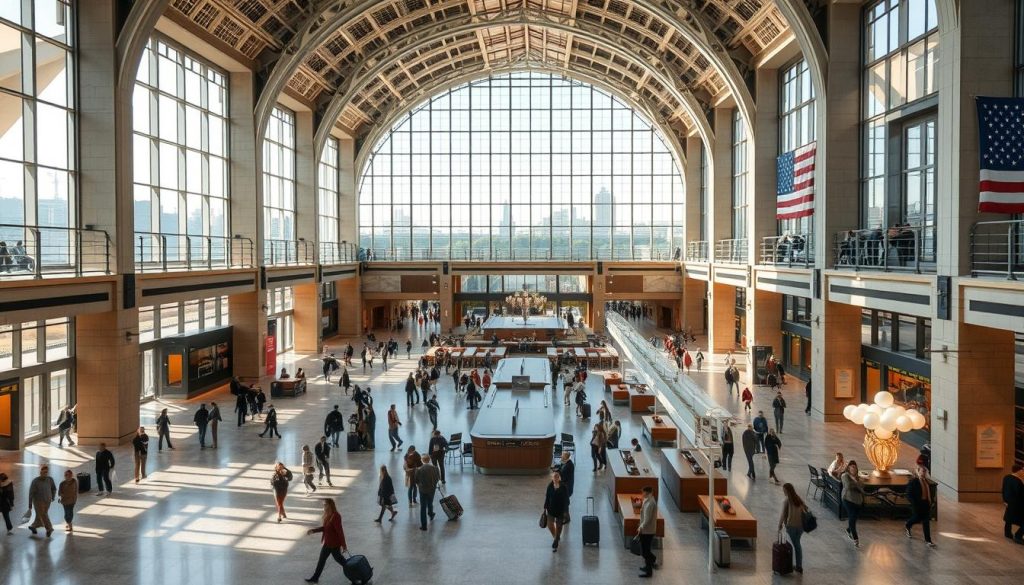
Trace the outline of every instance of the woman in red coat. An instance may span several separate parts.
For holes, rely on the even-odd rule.
[[[322,533],[322,546],[316,568],[312,577],[305,580],[310,583],[317,583],[326,563],[328,556],[332,556],[343,567],[345,563],[341,551],[346,551],[347,547],[340,514],[333,499],[323,499],[324,509],[322,520],[322,527],[308,530],[307,534]]]
[[[487,392],[487,389],[491,387],[491,370],[484,370],[484,380],[483,378],[484,386],[484,392]]]

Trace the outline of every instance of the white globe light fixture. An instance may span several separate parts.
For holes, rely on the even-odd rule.
[[[927,422],[924,416],[915,409],[908,409],[895,403],[893,395],[887,391],[876,392],[872,404],[847,405],[843,410],[844,417],[854,423],[865,427],[864,450],[869,460],[875,467],[874,476],[888,476],[891,469],[897,460],[900,442],[899,434],[923,428]]]

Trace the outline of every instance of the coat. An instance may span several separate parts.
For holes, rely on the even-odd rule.
[[[568,510],[569,502],[569,495],[566,487],[563,482],[557,489],[552,482],[547,486],[544,504],[544,508],[550,518],[561,520],[563,519]]]
[[[920,479],[916,476],[908,482],[906,489],[906,497],[915,509],[930,507],[931,503],[931,496],[930,485],[926,488],[930,491],[926,493]]]
[[[14,507],[14,501],[15,495],[13,482],[8,478],[3,484],[0,484],[0,512],[9,513]]]
[[[745,454],[750,455],[754,453],[756,449],[757,440],[756,433],[750,429],[746,429],[741,436],[741,442]]]
[[[390,475],[386,475],[380,482],[378,489],[378,501],[379,505],[384,506],[391,505],[391,498],[395,495],[395,491],[392,479]]]
[[[74,505],[77,501],[79,489],[78,482],[74,477],[61,481],[58,490],[59,498],[59,502],[64,505]]]
[[[765,439],[765,450],[769,464],[776,465],[779,463],[779,451],[782,445],[781,441],[777,435],[768,435]]]
[[[1017,475],[1009,474],[1003,477],[1002,488],[1002,497],[1006,507],[1003,518],[1004,522],[1019,525],[1024,525],[1024,479]]]
[[[322,533],[322,543],[325,548],[347,550],[347,545],[341,521],[340,514],[335,513],[325,522],[323,526],[312,530],[315,533]]]

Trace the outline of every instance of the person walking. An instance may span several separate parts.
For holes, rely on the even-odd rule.
[[[705,358],[701,350],[698,348],[695,355],[695,359],[698,373],[702,371],[702,364]]]
[[[769,478],[775,481],[776,484],[781,483],[775,474],[775,469],[780,461],[780,450],[782,445],[781,441],[777,435],[775,429],[769,429],[768,433],[764,440],[764,446],[769,466]]]
[[[733,455],[734,457],[734,437],[730,426],[728,422],[722,424],[722,430],[721,434],[722,440],[722,468],[727,471],[731,470]]]
[[[345,396],[349,395],[349,391],[352,385],[350,377],[346,367],[342,370],[342,374],[340,378],[339,384],[344,390]]]
[[[62,505],[64,510],[65,529],[68,533],[73,531],[74,508],[77,501],[79,490],[79,485],[77,480],[71,470],[64,471],[64,478],[58,488],[58,501]]]
[[[1004,525],[1004,537],[1014,540],[1018,544],[1024,544],[1024,466],[1016,462],[1011,469],[1011,473],[1004,476],[1002,483],[1002,498],[1006,508],[1003,515]],[[1017,531],[1013,532],[1013,525],[1017,525]]]
[[[265,434],[269,432],[269,438],[273,438],[275,435],[280,439],[281,437],[278,431],[277,424],[277,412],[273,404],[268,404],[268,411],[265,420],[265,430],[257,435],[262,438]]]
[[[607,435],[602,424],[595,424],[592,433],[592,437],[590,442],[593,465],[593,471],[595,472],[606,467],[607,460],[605,456],[607,440]]]
[[[931,548],[937,547],[931,538],[930,521],[933,503],[933,498],[927,468],[922,465],[918,465],[916,471],[916,477],[908,482],[905,495],[912,505],[912,515],[905,524],[905,533],[908,538],[913,538],[912,531],[913,525],[918,523],[922,525],[923,533],[927,546]]]
[[[205,448],[205,440],[210,413],[206,408],[205,404],[201,404],[194,416],[194,423],[198,429],[198,436],[201,448],[201,450]]]
[[[339,405],[334,405],[332,409],[325,418],[324,427],[324,434],[329,438],[329,442],[336,448],[340,447],[340,436],[344,429],[344,417],[339,409]]]
[[[15,493],[13,481],[8,477],[6,473],[0,473],[0,514],[2,514],[7,531],[9,535],[13,533],[14,526],[10,517],[10,512],[14,509],[15,501]]]
[[[428,515],[431,521],[435,516],[433,509],[433,501],[437,486],[440,477],[438,469],[431,463],[429,455],[423,455],[421,459],[421,466],[415,471],[415,480],[419,492],[421,509],[420,510],[420,530],[427,531],[427,521]]]
[[[96,453],[95,458],[98,491],[96,495],[100,496],[112,494],[111,472],[113,471],[115,464],[115,460],[112,452],[107,449],[106,443],[100,443],[99,449]]]
[[[212,448],[217,449],[218,447],[218,430],[219,422],[223,421],[219,408],[215,402],[211,402],[211,407],[209,415],[209,423],[212,441],[213,445]]]
[[[399,435],[399,428],[402,424],[397,413],[396,405],[392,403],[387,414],[388,430],[388,437],[391,444],[391,451],[393,452],[400,448],[403,442]]]
[[[380,507],[380,513],[375,521],[377,523],[381,523],[385,510],[389,511],[391,514],[389,521],[393,522],[398,513],[394,508],[397,503],[397,499],[392,479],[389,473],[386,465],[381,465],[379,475],[378,494],[378,504]]]
[[[763,411],[759,411],[757,415],[753,420],[753,429],[757,434],[758,444],[757,453],[763,453],[765,449],[764,443],[768,430],[767,418],[764,415]]]
[[[284,505],[288,490],[293,477],[292,472],[284,466],[283,462],[277,462],[272,476],[270,481],[275,497],[275,503],[278,516],[277,520],[278,524],[288,517],[287,516]]]
[[[859,476],[859,470],[856,461],[850,460],[847,465],[845,471],[841,474],[843,504],[846,509],[848,520],[847,535],[853,542],[855,547],[859,547],[859,538],[856,526],[864,500],[864,488],[863,483]]]
[[[156,423],[158,434],[158,451],[162,451],[162,447],[165,439],[169,449],[173,450],[174,448],[171,443],[170,430],[170,421],[168,413],[168,409],[164,408],[156,419]]]
[[[575,469],[575,464],[572,459],[572,454],[567,451],[563,451],[561,455],[559,464],[554,467],[554,470],[558,471],[561,477],[561,481],[565,485],[570,501],[574,491]],[[569,522],[568,509],[565,518],[565,523]]]
[[[248,391],[243,387],[239,386],[237,395],[236,396],[236,405],[234,410],[236,414],[237,423],[237,427],[241,427],[245,422],[246,415],[249,411],[247,395]]]
[[[54,530],[49,517],[49,508],[57,495],[56,485],[49,474],[49,464],[41,464],[39,475],[31,481],[29,492],[29,500],[31,508],[35,513],[35,520],[27,528],[35,535],[38,528],[43,527],[47,538],[51,537]]]
[[[652,543],[657,531],[657,503],[653,493],[653,488],[649,485],[645,485],[642,489],[643,498],[640,513],[640,518],[637,533],[640,541],[641,555],[645,562],[639,577],[648,579],[652,576],[654,567],[657,559],[652,550]]]
[[[415,472],[422,464],[422,460],[420,454],[416,451],[415,447],[411,444],[404,459],[403,468],[405,475],[405,485],[408,487],[407,492],[408,502],[410,507],[417,504],[417,497],[418,491],[415,479]]]
[[[784,432],[783,431],[785,410],[787,406],[786,402],[780,390],[778,391],[772,403],[775,425],[778,433]]]
[[[74,446],[75,444],[71,437],[72,426],[74,421],[74,414],[71,409],[72,408],[66,406],[62,409],[58,419],[59,442],[59,446],[63,448],[63,443],[66,438],[68,442],[68,446]]]
[[[322,545],[314,573],[310,578],[304,579],[308,583],[317,583],[325,567],[328,557],[332,557],[340,566],[345,567],[345,561],[341,552],[347,551],[347,546],[341,516],[337,509],[334,499],[328,498],[323,500],[323,513],[321,519],[321,527],[308,530],[307,535],[322,533]]]
[[[367,403],[364,410],[364,438],[367,450],[375,450],[375,437],[376,415],[371,403]]]
[[[562,529],[569,507],[569,496],[567,488],[563,483],[560,472],[554,470],[551,474],[551,480],[546,489],[543,511],[547,527],[553,539],[552,544],[552,551],[556,552],[559,546]]]
[[[328,486],[333,487],[330,475],[330,467],[329,458],[331,451],[331,445],[329,444],[326,436],[322,436],[314,448],[315,461],[318,472],[318,484],[323,486],[324,477],[326,476]]]
[[[435,395],[425,402],[428,412],[428,417],[432,426],[432,430],[437,430],[437,423],[439,408],[439,404]]]
[[[263,411],[265,406],[267,402],[267,398],[261,386],[255,389],[255,395],[253,399],[255,403],[256,407],[256,413],[262,420]],[[252,394],[251,390],[248,394]]]
[[[792,483],[784,483],[783,488],[785,498],[778,525],[778,532],[785,530],[792,545],[794,557],[794,570],[798,573],[803,573],[801,538],[804,532],[803,527],[803,517],[807,509],[805,504],[795,491]]]
[[[301,466],[303,474],[303,482],[306,490],[304,495],[308,496],[311,492],[315,493],[318,487],[313,483],[313,479],[315,472],[314,461],[314,457],[308,445],[303,445],[300,456],[301,458]]]
[[[741,397],[745,414],[749,416],[752,410],[752,404],[753,396],[748,386],[743,389]]]
[[[417,393],[417,387],[414,375],[411,371],[406,379],[405,390],[407,397],[407,407],[412,407],[418,401],[414,401],[414,397]]]
[[[446,484],[445,477],[445,470],[444,459],[448,446],[448,442],[438,430],[434,430],[428,445],[428,452],[432,463],[438,470],[441,484]]]
[[[411,359],[411,353],[412,345],[411,339],[407,339],[406,346],[407,355],[407,359]]]
[[[149,438],[145,431],[144,427],[139,427],[135,436],[132,441],[134,458],[134,471],[135,483],[139,483],[141,479],[146,479],[146,463],[148,455],[148,450]]]
[[[746,429],[741,436],[741,443],[748,466],[746,476],[751,479],[756,481],[756,474],[753,459],[758,442],[757,437],[752,425],[748,424]]]
[[[812,389],[811,382],[809,379],[805,385],[806,405],[805,412],[808,416],[811,414],[812,394]]]

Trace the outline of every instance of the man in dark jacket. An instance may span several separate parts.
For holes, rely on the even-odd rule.
[[[330,440],[334,447],[340,447],[340,435],[344,430],[344,418],[339,409],[339,405],[334,405],[333,410],[326,415],[324,426],[324,433]]]
[[[326,476],[328,486],[333,486],[330,475],[330,469],[329,458],[331,450],[331,446],[328,442],[326,436],[322,436],[320,440],[314,447],[315,462],[319,473],[318,481],[319,485],[323,485],[324,476]]]
[[[747,429],[741,434],[741,442],[748,465],[748,469],[746,476],[756,481],[756,475],[754,467],[753,456],[759,441],[757,435],[754,430],[752,425],[748,424]]]
[[[205,404],[201,404],[198,411],[194,414],[194,423],[198,428],[198,436],[201,447],[201,449],[205,449],[205,442],[207,427],[209,419],[209,412],[206,408]]]
[[[266,433],[270,432],[270,438],[273,438],[276,434],[277,438],[281,438],[281,437],[277,429],[277,414],[273,404],[268,404],[268,411],[265,420],[265,429],[257,436],[263,437]]]
[[[918,465],[916,476],[908,482],[906,489],[906,496],[912,507],[912,515],[905,525],[905,533],[908,538],[912,538],[911,530],[914,524],[921,523],[926,544],[933,549],[936,545],[931,541],[930,526],[930,519],[933,501],[933,497],[927,470],[923,465]]]
[[[763,411],[758,411],[758,415],[753,420],[753,429],[756,433],[757,443],[757,448],[756,452],[760,453],[764,452],[764,440],[768,430],[768,426],[766,418],[764,415]]]
[[[445,467],[444,462],[445,456],[448,446],[448,442],[438,430],[434,430],[428,445],[428,451],[432,463],[437,467],[442,484],[446,484],[445,477]]]
[[[423,464],[415,471],[414,480],[418,488],[420,498],[419,503],[421,507],[420,512],[420,529],[424,531],[427,530],[427,516],[432,520],[435,515],[433,511],[433,505],[434,497],[440,477],[438,469],[431,464],[429,455],[422,455],[422,460]]]
[[[560,472],[562,483],[566,486],[567,492],[570,497],[573,495],[574,487],[575,464],[572,460],[570,452],[563,451],[561,455],[560,463],[554,466],[554,470]]]
[[[240,427],[245,423],[246,414],[248,410],[247,397],[247,392],[244,388],[240,387],[236,397],[236,405],[235,410],[237,414],[237,426]]]
[[[811,401],[812,391],[811,382],[812,381],[808,380],[805,386],[806,402],[805,413],[810,416],[811,410]]]
[[[437,429],[437,411],[441,409],[441,405],[437,403],[437,396],[431,396],[429,400],[425,403],[427,407],[427,416],[430,417],[430,423],[431,429],[429,430],[436,431]]]
[[[1012,538],[1018,544],[1024,544],[1024,466],[1018,463],[1013,465],[1012,472],[1003,478],[1002,487],[1002,497],[1006,507],[1003,518],[1004,522],[1004,535],[1008,538]],[[1013,524],[1017,526],[1016,534],[1012,532]]]
[[[113,454],[107,448],[106,443],[101,443],[95,457],[98,491],[97,496],[103,496],[105,491],[107,495],[112,494],[112,485],[110,477],[110,473],[113,469],[115,465],[115,460]]]
[[[405,389],[407,396],[407,406],[411,407],[419,402],[419,397],[417,393],[417,388],[413,373],[410,372],[406,380]],[[414,395],[416,399],[414,400]]]

